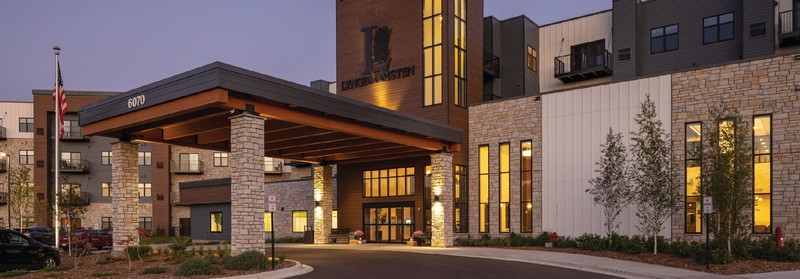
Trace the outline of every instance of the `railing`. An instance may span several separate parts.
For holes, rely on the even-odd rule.
[[[779,29],[778,34],[784,34],[793,32],[798,31],[800,23],[795,20],[794,14],[794,10],[788,10],[790,11],[779,12],[779,21],[778,25]]]
[[[483,101],[489,101],[502,99],[503,98],[499,96],[492,93],[488,94],[484,94],[483,97]]]
[[[86,205],[90,204],[90,197],[91,197],[90,193],[86,192],[81,192],[77,193],[79,197],[78,197],[74,199],[70,199],[66,202],[70,205]]]
[[[202,161],[195,161],[189,160],[191,161],[177,161],[179,162],[171,161],[171,173],[196,174],[203,174],[204,165]]]
[[[489,52],[484,51],[483,56],[483,67],[484,73],[488,74],[493,78],[500,78],[500,58]]]
[[[4,173],[8,171],[8,161],[7,157],[5,159],[4,157],[0,157],[0,173]],[[5,155],[7,156],[9,155]]]
[[[62,159],[60,166],[60,171],[69,172],[88,172],[90,164],[88,160],[80,159]]]
[[[265,158],[264,163],[263,169],[265,174],[281,174],[282,170],[283,162],[280,160],[275,159],[271,158]]]
[[[0,192],[0,205],[4,205],[8,204],[8,193],[6,192]]]
[[[81,140],[85,139],[85,138],[82,133],[82,128],[79,126],[64,126],[64,134],[62,138],[64,140]]]
[[[0,127],[0,140],[6,140],[7,138],[6,132],[6,128],[4,127]]]
[[[561,56],[555,58],[555,76],[558,77],[558,76],[580,71],[586,69],[590,69],[598,67],[602,67],[608,69],[612,69],[612,58],[611,53],[604,49],[602,50],[593,50]]]

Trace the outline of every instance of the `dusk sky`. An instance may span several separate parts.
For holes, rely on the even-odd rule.
[[[54,82],[54,63],[53,44],[63,48],[60,56],[65,90],[126,91],[216,61],[220,61],[305,85],[316,79],[335,80],[335,0],[207,1],[154,1],[88,0],[72,1],[4,0],[0,4],[0,101],[32,101],[31,89],[52,89]],[[611,8],[611,0],[486,0],[484,14],[503,19],[524,14],[540,25]]]

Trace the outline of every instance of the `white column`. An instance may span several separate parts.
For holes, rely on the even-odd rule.
[[[431,155],[431,189],[432,203],[431,207],[432,211],[431,223],[432,227],[432,237],[431,241],[432,247],[448,247],[453,245],[453,155],[449,153],[439,153]]]
[[[113,215],[112,219],[113,237],[113,255],[116,257],[123,255],[126,246],[136,246],[139,244],[138,219],[138,213],[139,201],[137,184],[138,180],[138,144],[124,141],[120,141],[112,144],[112,203]]]
[[[231,125],[231,217],[231,255],[237,255],[250,250],[265,252],[265,237],[263,232],[265,204],[264,175],[263,167],[264,163],[264,133],[265,119],[259,116],[245,113],[230,117]],[[192,218],[211,218],[207,216],[198,216]]]

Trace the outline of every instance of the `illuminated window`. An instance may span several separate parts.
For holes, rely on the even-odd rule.
[[[454,35],[454,46],[454,82],[455,104],[461,107],[467,107],[467,97],[466,66],[467,62],[466,47],[467,26],[466,21],[467,18],[466,13],[467,8],[466,4],[466,0],[454,0]]]
[[[442,22],[442,0],[424,0],[423,13],[423,42],[424,64],[424,106],[436,105],[442,103]]]
[[[20,150],[19,157],[19,161],[21,165],[32,165],[34,162],[34,151],[32,150]]]
[[[102,182],[101,185],[101,196],[104,197],[110,197],[111,195],[111,183],[106,182]]]
[[[218,152],[214,152],[213,155],[213,166],[218,167],[227,167],[228,165],[228,153]]]
[[[484,233],[489,231],[489,180],[489,145],[483,145],[479,147],[479,224],[479,232]]]
[[[307,211],[303,210],[301,211],[293,211],[292,214],[292,232],[304,232],[307,226],[308,221],[307,218]]]
[[[268,211],[266,212],[264,212],[264,232],[272,232],[272,219],[273,213]]]
[[[112,157],[113,156],[111,151],[105,151],[101,152],[101,165],[111,165],[111,161]]]
[[[223,214],[220,212],[211,212],[210,215],[210,232],[215,233],[221,233],[223,229]]]
[[[199,154],[197,153],[180,153],[179,156],[179,170],[184,171],[199,171],[200,167]]]
[[[520,192],[521,230],[522,233],[529,233],[533,231],[532,222],[532,213],[533,209],[532,202],[532,141],[528,140],[526,141],[522,141],[520,145],[520,179],[521,177]]]
[[[138,165],[141,166],[148,166],[152,165],[152,153],[149,151],[142,151],[138,152]]]
[[[334,229],[338,229],[338,210],[332,210],[332,224],[331,228]]]
[[[718,128],[719,135],[720,139],[719,140],[720,152],[724,154],[728,153],[734,150],[735,146],[735,141],[734,143],[735,135],[735,126],[733,120],[728,119],[720,121]]]
[[[110,231],[112,230],[112,218],[110,217],[101,217],[101,230]]]
[[[500,217],[499,221],[500,228],[499,232],[510,232],[510,166],[509,168],[510,160],[510,143],[501,143],[499,146],[499,185],[500,189],[499,202],[499,209]]]
[[[686,200],[686,233],[701,233],[701,218],[702,214],[701,203],[701,196],[699,192],[701,168],[702,146],[702,123],[690,123],[686,125],[686,156],[685,160],[686,186],[685,190]]]
[[[468,192],[468,186],[467,167],[460,165],[455,165],[454,174],[453,195],[454,193],[454,232],[459,233],[463,233],[468,232],[469,228],[468,223],[468,211],[469,213],[468,201],[469,197]]]
[[[538,51],[531,46],[527,46],[527,58],[526,62],[527,68],[535,72],[539,71],[538,70]]]
[[[414,187],[414,167],[407,167],[403,168],[398,168],[363,171],[363,197],[380,197],[403,196],[413,196],[415,192]]]
[[[138,183],[138,191],[139,197],[151,197],[151,183]]]
[[[771,155],[772,151],[771,128],[771,116],[756,116],[753,121],[754,125],[753,130],[753,143],[754,187],[753,191],[754,195],[753,230],[754,233],[764,233],[768,234],[772,233],[771,222]]]

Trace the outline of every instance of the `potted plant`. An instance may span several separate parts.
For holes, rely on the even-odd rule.
[[[423,238],[424,234],[422,231],[418,230],[412,233],[412,236],[417,246],[422,246],[423,242]]]
[[[556,232],[552,232],[550,235],[550,238],[551,242],[547,242],[545,243],[545,247],[549,248],[554,247],[554,242],[555,244],[558,240],[558,236]]]
[[[361,230],[357,230],[354,232],[354,236],[355,240],[357,240],[360,245],[362,240],[365,233]]]

